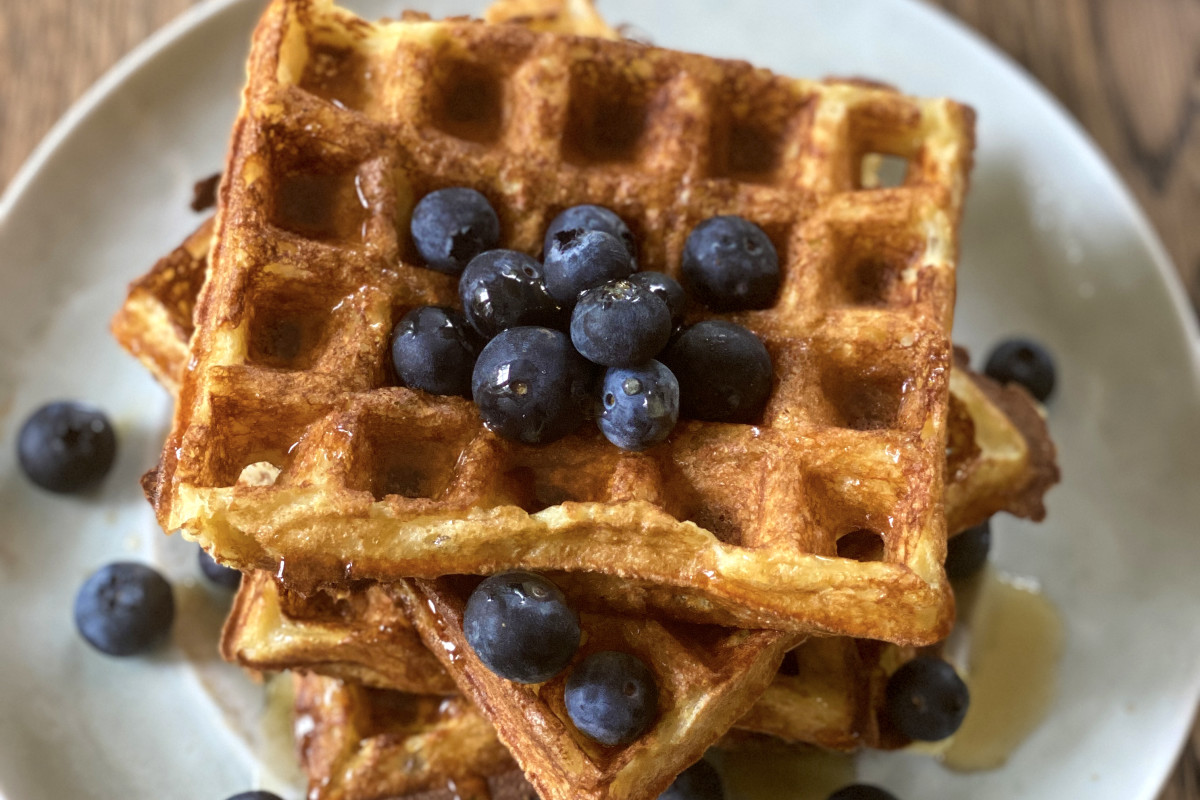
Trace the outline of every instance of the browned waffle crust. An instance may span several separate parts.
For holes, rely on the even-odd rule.
[[[378,800],[432,790],[457,790],[459,797],[537,800],[487,720],[461,698],[378,690],[317,675],[294,675],[295,699],[295,724],[302,767],[310,779],[310,797],[322,800]]]
[[[383,587],[374,586],[335,598],[320,592],[305,598],[280,587],[262,571],[245,580],[227,624],[222,647],[226,657],[258,670],[305,668],[379,687],[421,694],[443,694],[454,687]],[[965,354],[960,352],[952,387],[947,476],[947,518],[972,524],[1002,509],[1040,519],[1042,494],[1057,477],[1052,446],[1040,416],[1026,394],[999,386],[966,370]],[[876,710],[879,692],[888,671],[877,646],[840,639],[813,639],[790,652],[767,691],[737,723],[739,733],[725,743],[739,743],[750,732],[837,749],[888,745],[896,740],[879,730]],[[166,364],[168,373],[183,369],[190,326],[167,326],[163,305],[183,299],[182,318],[187,319],[191,304],[172,284],[199,285],[194,276],[205,270],[206,249],[194,241],[210,228],[206,225],[134,284],[113,328],[122,344],[149,366]],[[554,577],[580,599],[602,597],[613,588],[591,586],[578,575]],[[405,738],[370,735],[362,743],[382,759],[381,750],[409,747]],[[325,786],[333,761],[307,761],[314,787]],[[325,715],[322,736],[349,743],[356,735],[336,731],[338,715]],[[347,695],[329,695],[368,705],[375,693],[357,693],[349,686]],[[358,747],[339,750],[344,762],[359,762]],[[465,757],[463,769],[475,763]]]
[[[247,93],[221,195],[211,272],[198,311],[191,369],[153,490],[161,519],[240,567],[280,569],[292,585],[525,568],[602,571],[665,590],[647,595],[676,614],[923,643],[943,635],[952,619],[943,556],[942,472],[957,225],[971,148],[971,113],[950,101],[918,101],[877,87],[792,81],[740,64],[646,47],[459,21],[369,25],[323,3],[279,0],[270,7],[255,37]],[[776,363],[778,383],[760,426],[682,423],[669,443],[647,454],[622,454],[590,430],[543,449],[513,445],[483,430],[471,404],[387,386],[386,339],[394,319],[414,304],[454,301],[454,280],[414,265],[405,230],[414,199],[444,185],[470,185],[488,194],[501,216],[505,245],[534,252],[548,217],[566,205],[592,200],[613,206],[639,234],[641,264],[676,274],[682,241],[694,223],[715,213],[740,213],[764,226],[782,254],[784,286],[773,309],[731,316],[763,337]],[[855,192],[860,159],[868,152],[891,152],[911,160],[903,188]],[[869,563],[837,558],[837,539],[865,528],[883,536],[883,559]],[[491,87],[499,111],[465,122],[454,100],[465,85]],[[236,486],[242,467],[264,460],[283,469],[274,486]],[[731,140],[759,138],[771,158],[743,164]]]

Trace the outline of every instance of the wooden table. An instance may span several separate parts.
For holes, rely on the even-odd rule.
[[[1200,305],[1200,70],[1200,4],[1194,0],[929,0],[954,13],[1016,59],[1056,95],[1084,125],[1124,177],[1158,229],[1195,303]],[[2,188],[36,143],[76,97],[123,54],[195,0],[6,0],[0,15],[0,185]],[[1197,726],[1160,800],[1200,800],[1200,730]]]

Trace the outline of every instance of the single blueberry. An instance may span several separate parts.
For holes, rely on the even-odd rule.
[[[520,326],[539,325],[561,328],[565,315],[546,289],[542,265],[532,258],[520,252],[509,250],[492,250],[475,256],[462,274],[459,284],[459,294],[467,321],[484,339],[489,339],[504,330]]]
[[[624,368],[611,368],[606,371],[602,386],[602,410],[598,423],[603,434],[611,443],[625,450],[638,451],[646,449],[665,440],[674,428],[679,414],[679,384],[671,371],[659,362],[651,360],[639,366]]]
[[[641,734],[657,715],[658,691],[653,674],[641,660],[629,654],[615,651],[602,651],[593,654],[574,667],[566,681],[564,699],[568,716],[580,732],[603,744],[611,746],[629,744]]]
[[[469,396],[472,370],[478,351],[474,334],[463,315],[453,309],[430,306],[413,308],[398,322],[392,333],[391,348],[393,363],[402,385],[438,395]]]
[[[643,363],[657,355],[668,342],[671,332],[671,318],[667,305],[649,290],[627,280],[616,280],[581,293],[572,313],[570,328],[571,340],[577,351],[590,361],[606,366],[630,366]]]
[[[498,217],[487,199],[478,191],[463,187],[452,187],[428,193],[415,205],[410,226],[413,243],[429,268],[451,275],[458,275],[475,255],[498,246],[500,235],[500,227]]]
[[[992,352],[987,360],[984,371],[986,375],[1002,383],[1014,382],[1024,386],[1039,402],[1045,402],[1052,394],[1055,384],[1055,368],[1053,359],[1048,350],[1037,342],[1020,337],[1001,342]]]
[[[755,334],[741,326],[721,320],[706,320],[682,330],[659,358],[674,374],[680,386],[680,417],[700,420],[753,423],[761,416],[771,391],[773,369],[771,359],[765,347]]]
[[[623,220],[614,212],[604,207],[590,204],[572,206],[558,214],[548,227],[544,239],[544,253],[549,253],[552,247],[555,235],[567,231],[575,230],[604,232],[620,240],[625,247],[630,257],[636,263],[637,250],[633,235]]]
[[[228,798],[228,800],[283,800],[277,795],[270,792],[259,790],[253,791],[243,792]]]
[[[630,276],[628,280],[650,291],[665,302],[671,315],[671,324],[674,329],[682,324],[686,303],[686,294],[682,286],[676,281],[664,273],[652,271],[640,271]]]
[[[77,402],[61,401],[43,405],[27,419],[19,432],[17,446],[19,463],[26,476],[39,487],[55,493],[78,493],[97,486],[111,469],[116,453],[116,439],[112,426],[104,413],[97,409]]]
[[[938,741],[952,735],[960,726],[967,712],[969,701],[969,693],[967,687],[952,666],[945,661],[937,658],[922,656],[909,661],[892,674],[887,683],[885,705],[887,717],[899,732],[910,739],[925,741]]]
[[[487,667],[502,678],[524,684],[545,682],[567,666],[579,646],[581,633],[578,615],[569,607],[561,590],[552,582],[537,574],[521,571],[511,571],[491,576],[482,581],[469,597],[464,614],[464,633],[470,647]]]
[[[779,287],[780,277],[778,256],[773,244],[761,228],[739,216],[716,216],[702,222],[693,229],[686,240],[682,260],[684,284],[702,303],[716,310],[742,310],[767,308],[773,303]]]
[[[580,293],[611,281],[629,277],[635,270],[628,252],[619,239],[605,232],[573,229],[559,232],[554,235],[544,257],[546,287],[552,297],[566,309],[572,308]]]
[[[217,563],[203,548],[197,548],[199,565],[204,576],[213,584],[233,590],[239,589],[242,573],[238,570]]]
[[[897,800],[893,794],[874,786],[866,784],[853,784],[839,789],[829,796],[828,800]]]
[[[719,774],[706,760],[701,759],[679,775],[667,790],[660,795],[657,800],[725,800],[724,788]]]
[[[475,365],[472,384],[473,398],[485,423],[503,437],[531,444],[548,443],[568,434],[584,421],[592,402],[590,390],[593,383],[590,365],[575,351],[566,335],[558,331],[540,327],[519,327],[503,331],[484,347]]]
[[[963,531],[949,539],[945,564],[945,572],[950,579],[960,579],[969,577],[979,571],[987,561],[991,542],[990,520]]]
[[[116,562],[100,568],[84,582],[75,599],[74,614],[76,625],[83,638],[97,650],[115,656],[126,656],[148,650],[167,635],[174,618],[174,602],[170,584],[153,568],[134,562]]]

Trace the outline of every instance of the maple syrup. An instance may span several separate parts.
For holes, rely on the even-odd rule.
[[[1058,612],[1032,580],[1011,577],[988,567],[959,592],[961,631],[947,645],[960,651],[960,655],[948,652],[965,677],[972,699],[963,724],[942,754],[943,763],[952,770],[973,771],[999,768],[1045,717],[1055,697],[1059,664],[1063,649],[1064,629]]]

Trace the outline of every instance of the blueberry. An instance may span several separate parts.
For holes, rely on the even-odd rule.
[[[682,260],[684,283],[702,303],[716,310],[739,310],[768,308],[773,302],[778,290],[780,279],[778,256],[773,244],[761,228],[739,216],[716,216],[702,222],[693,229],[686,240]]]
[[[912,659],[891,675],[887,683],[885,706],[888,719],[901,734],[915,740],[934,741],[945,739],[957,730],[965,717],[969,703],[968,688],[950,664],[940,659],[923,656]]]
[[[463,315],[453,309],[430,306],[413,308],[398,322],[392,334],[391,347],[392,359],[398,377],[403,385],[438,395],[469,396],[472,370],[478,352],[474,334]]]
[[[657,361],[652,360],[636,367],[607,369],[602,384],[602,410],[598,423],[603,435],[616,446],[626,450],[641,451],[667,439],[677,422],[679,410],[679,384],[671,371]]]
[[[952,579],[960,579],[969,577],[979,571],[987,561],[991,542],[990,520],[963,531],[949,539],[945,567],[946,575]]]
[[[773,375],[771,358],[759,338],[745,327],[719,320],[705,320],[683,330],[659,358],[675,375],[680,386],[681,417],[700,420],[753,423],[760,417],[770,394]]]
[[[455,187],[430,192],[414,208],[410,228],[414,244],[429,268],[451,275],[458,275],[475,255],[498,246],[500,235],[499,220],[493,208],[483,195],[471,188]]]
[[[686,295],[684,290],[678,282],[664,273],[652,271],[643,271],[632,274],[628,280],[652,292],[666,303],[671,316],[672,329],[682,324],[686,302]]]
[[[18,438],[18,460],[27,477],[41,488],[58,493],[78,493],[94,487],[107,475],[115,459],[116,439],[112,426],[103,411],[69,400],[46,404],[33,413],[22,426]]]
[[[519,326],[538,325],[560,327],[565,316],[555,301],[546,290],[542,265],[524,253],[508,250],[491,250],[473,258],[459,280],[459,294],[467,320],[482,337],[490,339],[503,330]]]
[[[706,760],[701,759],[679,775],[667,789],[656,800],[724,800],[724,789],[719,774]]]
[[[628,744],[642,734],[657,715],[658,691],[654,676],[644,662],[630,654],[614,651],[603,651],[592,654],[575,667],[566,680],[564,700],[568,716],[581,733],[603,744],[611,746]]]
[[[1039,402],[1045,402],[1053,392],[1055,381],[1055,369],[1053,360],[1048,350],[1041,345],[1028,339],[1014,338],[1000,343],[988,357],[984,371],[986,375],[1002,383],[1014,382],[1024,386]]]
[[[598,205],[585,204],[571,207],[558,214],[548,227],[544,239],[544,253],[549,253],[552,247],[555,235],[567,231],[575,230],[586,231],[599,231],[615,237],[622,242],[630,257],[636,262],[637,251],[633,235],[623,220],[613,211]]]
[[[602,285],[610,281],[629,277],[635,269],[628,251],[618,238],[601,231],[567,230],[555,233],[544,257],[546,286],[551,296],[565,308],[571,308],[580,294],[588,289]]]
[[[895,796],[884,790],[868,784],[853,784],[839,789],[829,796],[828,800],[896,800]]]
[[[278,795],[266,791],[258,790],[254,791],[243,792],[228,798],[228,800],[283,800]]]
[[[671,332],[671,318],[667,305],[649,290],[627,280],[616,280],[581,293],[572,313],[570,328],[571,340],[577,351],[591,362],[612,367],[641,364],[657,355],[668,342]]]
[[[518,327],[502,332],[486,345],[476,363],[472,384],[474,401],[485,423],[503,437],[531,444],[548,443],[568,434],[584,421],[591,402],[591,366],[573,349],[565,333],[541,327]]]
[[[143,564],[131,562],[115,562],[99,569],[84,582],[75,599],[74,614],[77,628],[86,641],[101,652],[117,656],[130,655],[148,650],[168,633],[174,617],[174,602],[170,585],[157,571]]]
[[[464,633],[471,648],[487,667],[502,678],[524,684],[544,682],[565,668],[575,654],[582,637],[578,615],[567,605],[564,595],[554,583],[537,574],[520,571],[511,571],[491,576],[482,581],[469,597],[464,614]]]
[[[238,570],[219,564],[202,548],[198,548],[198,562],[203,574],[211,583],[228,589],[237,590],[240,585],[242,573]]]

